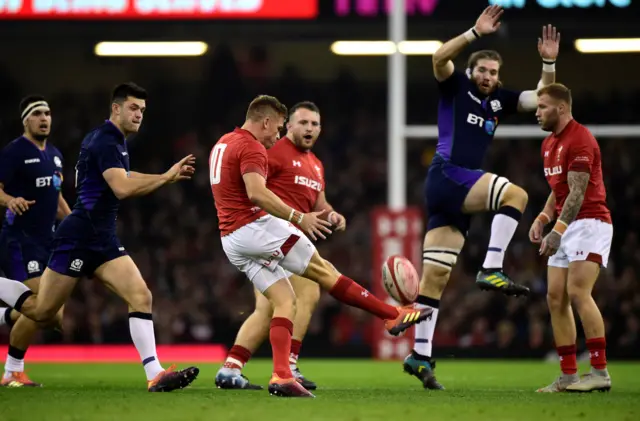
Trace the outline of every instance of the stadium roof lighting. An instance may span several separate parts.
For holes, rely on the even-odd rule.
[[[582,53],[617,53],[640,52],[640,38],[622,38],[618,39],[577,39],[575,42],[575,48]]]
[[[362,56],[389,55],[396,52],[396,45],[391,41],[336,41],[331,46],[331,51],[337,55],[358,55]],[[402,41],[397,46],[397,51],[406,55],[431,55],[443,44],[439,41],[428,40],[426,41]]]
[[[97,56],[124,57],[124,56],[133,57],[176,57],[199,56],[205,54],[208,49],[208,45],[203,42],[112,42],[106,41],[96,44],[94,51]]]

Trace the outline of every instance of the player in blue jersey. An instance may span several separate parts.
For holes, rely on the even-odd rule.
[[[48,262],[56,219],[62,219],[71,212],[61,192],[63,167],[62,155],[57,148],[47,141],[50,133],[52,120],[50,107],[44,97],[32,94],[20,102],[20,114],[24,130],[22,135],[4,147],[0,153],[0,205],[7,208],[0,236],[0,267],[6,276],[22,283],[36,293],[39,289],[40,278]],[[24,360],[25,354],[39,327],[37,323],[10,308],[0,308],[0,324],[13,325],[4,373],[0,382],[0,386],[23,387],[32,387],[41,385],[30,380],[24,371]],[[56,325],[61,326],[61,310],[54,320]]]
[[[404,360],[404,370],[420,379],[426,389],[443,389],[434,376],[435,363],[431,359],[432,343],[441,297],[465,240],[469,228],[471,215],[489,211],[496,212],[491,227],[491,234],[485,260],[476,277],[476,282],[481,289],[499,291],[509,295],[528,295],[529,289],[512,281],[503,270],[503,261],[506,250],[515,232],[528,200],[526,192],[503,177],[481,170],[482,163],[497,127],[507,116],[520,112],[534,111],[537,107],[537,90],[555,81],[555,60],[558,54],[559,34],[551,25],[544,27],[538,42],[538,50],[543,62],[542,77],[536,90],[516,91],[503,88],[499,76],[502,63],[500,55],[494,51],[477,51],[470,56],[466,72],[456,71],[452,60],[467,46],[482,36],[498,31],[503,10],[498,6],[490,6],[483,11],[473,28],[445,43],[433,55],[433,67],[440,93],[438,116],[439,136],[436,153],[430,166],[425,184],[425,194],[429,219],[423,250],[423,271],[417,305],[421,308],[433,308],[431,318],[417,325],[413,352]]]
[[[194,171],[195,159],[191,154],[171,167],[166,173],[158,175],[144,174],[130,171],[126,137],[139,131],[146,105],[147,91],[132,83],[116,86],[112,96],[110,119],[86,135],[82,143],[76,169],[77,200],[71,213],[59,226],[54,236],[53,251],[41,279],[39,293],[35,294],[20,283],[0,277],[0,298],[27,317],[39,322],[49,322],[65,303],[80,277],[96,277],[128,303],[130,333],[135,346],[139,353],[146,373],[148,391],[153,392],[169,391],[185,387],[195,379],[199,371],[195,366],[176,372],[173,366],[165,370],[158,362],[152,317],[152,295],[135,264],[120,243],[116,233],[116,221],[120,200],[130,197],[146,195],[163,186],[181,180],[190,179]]]

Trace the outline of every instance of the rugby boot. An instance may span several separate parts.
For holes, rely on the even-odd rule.
[[[579,382],[580,378],[577,374],[562,374],[554,380],[554,382],[547,386],[537,390],[538,393],[553,393],[564,392],[567,388],[569,386],[575,383]]]
[[[508,296],[519,296],[523,295],[526,296],[530,294],[530,289],[525,286],[517,284],[511,280],[507,274],[501,269],[481,269],[478,273],[476,279],[476,283],[481,290],[487,291],[491,290],[501,292]]]
[[[252,384],[247,377],[243,375],[239,369],[235,369],[222,367],[217,373],[215,379],[215,385],[221,389],[232,389],[255,390],[262,390],[263,386]]]
[[[315,396],[300,384],[295,377],[284,379],[280,378],[274,373],[269,383],[268,390],[271,395],[281,397],[292,397],[311,398],[315,398]]]
[[[179,371],[175,371],[176,367],[177,366],[173,365],[161,372],[153,379],[148,382],[148,392],[169,392],[178,389],[184,388],[190,385],[196,378],[199,373],[199,369],[195,367],[190,367]]]
[[[419,358],[413,352],[404,359],[403,366],[404,372],[416,377],[421,381],[425,389],[440,390],[446,389],[437,381],[434,373],[436,362],[430,358],[424,359]]]
[[[0,382],[0,386],[5,387],[42,387],[42,384],[31,381],[25,372],[9,372],[4,374]]]
[[[297,381],[306,389],[309,390],[315,390],[318,388],[317,387],[316,383],[308,379],[301,373],[299,368],[294,369],[296,370],[292,370],[292,372]]]
[[[385,320],[385,327],[390,334],[394,336],[397,336],[404,331],[414,325],[425,320],[431,316],[433,312],[433,308],[429,307],[420,309],[413,304],[401,307],[397,307],[399,314],[396,319],[390,320]]]
[[[588,393],[593,391],[608,392],[611,388],[611,379],[607,370],[598,370],[592,368],[590,372],[581,376],[579,381],[568,386],[567,385],[566,391],[576,393]]]

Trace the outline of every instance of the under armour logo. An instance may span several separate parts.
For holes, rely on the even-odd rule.
[[[293,166],[296,167],[301,167],[301,162],[299,161],[293,160]]]
[[[578,251],[577,250],[576,255],[583,255],[583,251]]]
[[[549,155],[549,151],[545,151],[544,153],[544,157],[548,157]]]
[[[590,355],[591,358],[598,358],[599,356],[599,352],[597,351],[593,352]]]
[[[369,296],[369,292],[365,290],[364,289],[361,293],[362,296],[366,298]]]

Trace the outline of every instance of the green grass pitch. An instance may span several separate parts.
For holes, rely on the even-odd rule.
[[[42,389],[0,389],[0,420],[5,421],[117,421],[170,420],[189,421],[236,421],[288,420],[303,421],[328,420],[367,421],[455,420],[524,421],[578,420],[640,421],[640,363],[612,363],[609,368],[613,381],[612,391],[608,393],[543,395],[535,393],[535,389],[551,382],[559,371],[556,364],[537,362],[507,361],[470,361],[440,360],[437,373],[439,379],[448,389],[444,391],[425,391],[417,380],[403,373],[400,362],[378,362],[365,360],[302,360],[300,366],[305,374],[319,384],[315,399],[287,399],[271,397],[267,391],[232,391],[215,389],[213,381],[218,365],[200,365],[200,375],[190,388],[176,392],[152,394],[147,392],[142,368],[138,365],[92,364],[30,364],[29,376],[45,385]],[[267,360],[253,360],[245,368],[245,373],[252,381],[267,386],[272,364]],[[582,371],[589,368],[583,364]]]

